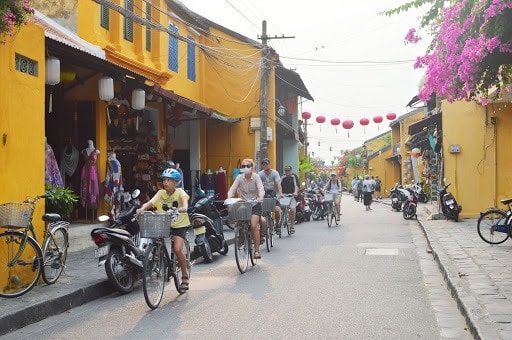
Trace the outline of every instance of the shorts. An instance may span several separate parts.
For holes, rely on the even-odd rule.
[[[189,228],[188,226],[184,226],[186,227],[181,227],[171,228],[170,236],[171,235],[180,237],[184,239],[187,239],[186,235]]]
[[[262,206],[260,202],[259,202],[252,206],[252,215],[255,215],[262,216]]]

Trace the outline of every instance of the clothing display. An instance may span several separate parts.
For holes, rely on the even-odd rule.
[[[66,186],[66,176],[71,177],[75,172],[78,165],[79,159],[79,150],[72,145],[67,145],[63,148],[61,157],[60,168],[60,172],[62,179],[63,185]]]
[[[117,218],[119,213],[121,209],[122,197],[124,193],[123,185],[122,172],[121,165],[119,161],[116,157],[115,153],[111,153],[108,158],[107,163],[107,168],[104,185],[105,194],[104,195],[104,199],[107,204],[109,208],[109,215],[114,218]]]
[[[45,183],[54,186],[60,187],[64,187],[61,175],[56,158],[52,149],[50,145],[46,142],[45,170]]]
[[[201,187],[205,192],[208,197],[214,196],[215,194],[215,183],[216,179],[214,174],[213,174],[210,169],[209,173],[203,173],[200,178],[200,181]]]
[[[95,148],[89,155],[86,150],[82,150],[82,156],[84,159],[85,163],[81,173],[80,198],[80,202],[82,206],[87,209],[98,209],[99,191],[99,183],[97,165],[97,160],[99,152]]]
[[[216,172],[215,185],[215,191],[218,195],[216,199],[219,200],[223,200],[227,199],[227,185],[226,174],[222,167]]]

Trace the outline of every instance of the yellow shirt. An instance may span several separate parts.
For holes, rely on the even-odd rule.
[[[189,198],[188,194],[184,190],[180,188],[176,188],[173,194],[169,195],[165,189],[162,189],[157,192],[150,201],[151,201],[152,205],[156,208],[158,212],[165,212],[162,208],[163,204],[167,204],[169,207],[173,207],[173,202],[178,202],[178,208],[183,207],[182,198],[186,197],[187,201]],[[190,226],[190,222],[189,218],[188,213],[180,213],[175,221],[171,223],[171,228],[175,228],[186,227]]]

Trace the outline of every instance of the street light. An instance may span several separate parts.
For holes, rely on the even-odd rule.
[[[284,116],[285,112],[286,114],[286,109],[277,98],[274,98],[276,102],[277,102],[279,106],[278,107],[277,112],[279,116]]]

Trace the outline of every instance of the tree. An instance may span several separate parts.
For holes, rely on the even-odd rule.
[[[428,100],[434,93],[450,101],[480,99],[484,105],[491,99],[500,97],[511,89],[512,75],[512,20],[512,0],[486,0],[482,1],[474,0],[451,1],[433,0],[413,0],[403,5],[380,14],[392,15],[428,4],[431,4],[426,14],[422,17],[419,28],[425,29],[434,37],[425,55],[417,58],[414,68],[426,68],[426,78],[425,83],[418,96],[423,100]],[[421,38],[414,29],[410,29],[405,38],[407,43],[417,43]]]

